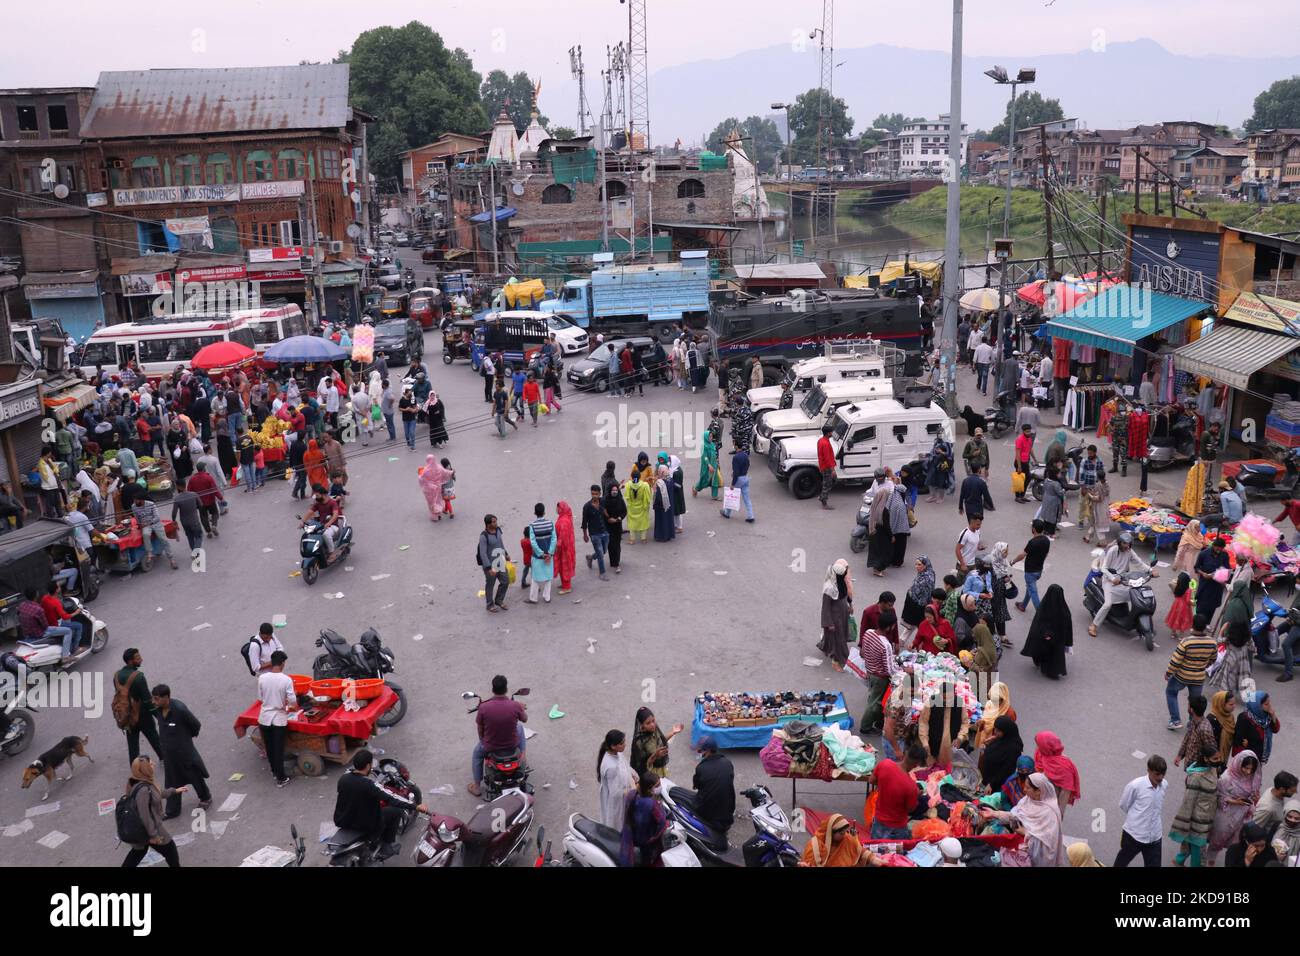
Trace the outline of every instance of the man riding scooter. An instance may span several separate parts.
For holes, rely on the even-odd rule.
[[[327,555],[334,550],[336,537],[344,520],[339,503],[329,496],[327,490],[324,486],[318,484],[313,486],[313,503],[300,522],[300,528],[305,527],[309,521],[318,520],[322,523],[323,533]]]
[[[1127,604],[1130,599],[1130,589],[1127,583],[1128,575],[1135,572],[1148,573],[1153,577],[1158,576],[1158,572],[1146,564],[1132,549],[1132,533],[1122,532],[1115,543],[1106,550],[1101,566],[1104,600],[1088,628],[1089,636],[1097,636],[1099,625],[1103,622],[1114,605]]]
[[[364,834],[368,842],[380,841],[380,847],[375,858],[382,860],[399,853],[401,849],[397,839],[402,813],[398,805],[415,808],[419,814],[428,814],[428,808],[391,791],[380,788],[371,775],[373,756],[370,750],[362,748],[353,755],[351,770],[339,778],[333,821],[341,830],[355,830]]]
[[[479,739],[474,748],[472,756],[472,770],[473,782],[467,786],[469,794],[480,796],[485,756],[496,754],[511,753],[517,748],[520,755],[521,766],[525,756],[526,742],[523,724],[527,721],[526,705],[508,695],[508,681],[503,675],[495,675],[492,681],[492,697],[480,703],[476,712],[476,721]]]

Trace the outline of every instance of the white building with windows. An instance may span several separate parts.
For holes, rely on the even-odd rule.
[[[898,167],[901,172],[937,172],[948,156],[950,123],[948,114],[942,114],[935,120],[921,120],[906,124],[898,135]],[[969,134],[964,123],[961,130],[961,165],[966,166]]]

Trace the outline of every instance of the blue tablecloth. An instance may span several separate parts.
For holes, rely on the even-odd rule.
[[[703,706],[696,704],[691,737],[693,747],[705,735],[713,735],[721,749],[762,748],[771,740],[771,732],[782,724],[769,724],[735,727],[716,727],[706,724],[703,720]],[[855,724],[852,715],[846,712],[840,719],[828,721],[815,721],[825,727],[837,726],[850,731]],[[846,708],[846,703],[843,693],[838,693],[836,701],[837,708]],[[794,717],[780,723],[787,723],[791,720],[810,718]]]
[[[1137,540],[1145,544],[1154,544],[1155,550],[1168,550],[1176,548],[1182,536],[1183,531],[1163,532],[1154,532],[1149,529],[1127,522],[1115,522],[1121,530],[1131,532]]]

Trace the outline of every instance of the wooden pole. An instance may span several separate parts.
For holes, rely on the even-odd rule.
[[[1052,196],[1052,189],[1048,174],[1049,160],[1046,142],[1046,125],[1042,123],[1039,127],[1040,137],[1040,158],[1042,169],[1042,189],[1045,217],[1045,234],[1047,250],[1047,277],[1050,282],[1055,278],[1055,266],[1053,232],[1053,221],[1051,204]]]
[[[1097,287],[1100,291],[1100,285],[1104,271],[1104,261],[1103,256],[1105,245],[1106,203],[1107,197],[1104,187],[1104,180],[1099,180],[1098,185],[1100,208],[1100,222],[1098,226],[1097,277]]]
[[[1141,165],[1143,154],[1140,147],[1135,147],[1136,157],[1135,165],[1134,202],[1134,212],[1141,215]]]

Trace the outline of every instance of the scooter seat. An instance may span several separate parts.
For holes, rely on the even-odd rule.
[[[509,793],[479,808],[467,823],[463,832],[463,838],[466,844],[477,844],[487,842],[496,836],[501,825],[508,825],[524,808],[526,804],[523,796],[517,793]],[[621,838],[616,833],[616,841]]]
[[[366,839],[366,834],[358,830],[344,828],[337,830],[334,834],[324,839],[328,847],[346,847]]]
[[[669,793],[669,795],[673,801],[687,810],[694,812],[696,808],[697,795],[694,791],[680,787],[671,787]]]
[[[613,829],[583,816],[578,816],[575,823],[575,828],[582,837],[597,847],[613,860],[621,865],[622,841],[621,834]]]

